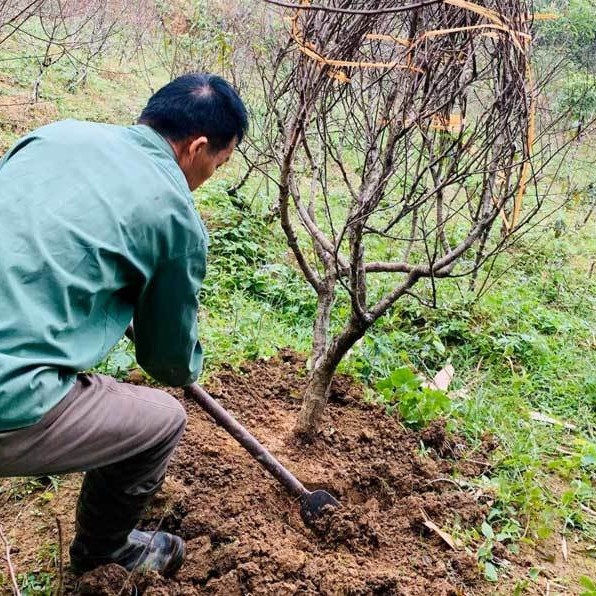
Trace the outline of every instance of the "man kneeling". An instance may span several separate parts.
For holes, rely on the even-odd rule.
[[[214,75],[189,74],[170,82],[150,99],[137,124],[127,127],[71,121],[58,122],[39,129],[20,139],[0,161],[0,209],[2,216],[0,239],[0,476],[34,476],[86,471],[76,511],[76,535],[70,549],[72,567],[77,574],[114,561],[129,570],[139,567],[167,574],[177,571],[184,558],[184,541],[166,532],[142,532],[135,528],[150,498],[162,485],[168,461],[185,428],[186,414],[178,400],[160,390],[119,383],[107,376],[79,373],[99,363],[123,335],[128,324],[134,319],[136,354],[140,366],[162,384],[179,386],[197,379],[203,358],[197,335],[198,293],[206,268],[207,233],[195,209],[191,193],[228,160],[247,127],[246,109],[233,87]]]

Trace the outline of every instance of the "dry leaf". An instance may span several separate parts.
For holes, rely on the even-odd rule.
[[[561,542],[561,548],[564,559],[566,563],[568,560],[568,553],[567,542],[565,536],[563,536]]]
[[[530,414],[530,418],[535,421],[542,422],[548,424],[562,426],[568,430],[574,431],[578,428],[572,424],[567,422],[563,422],[554,418],[541,413],[532,411]]]
[[[430,381],[423,383],[423,386],[432,389],[444,391],[448,391],[447,390],[454,376],[455,372],[454,367],[450,364],[439,371],[434,378]]]
[[[454,539],[451,535],[444,531],[439,528],[435,523],[428,519],[424,522],[424,526],[436,533],[449,547],[455,550],[459,547],[459,542]]]

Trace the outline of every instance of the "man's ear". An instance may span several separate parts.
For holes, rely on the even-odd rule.
[[[201,136],[196,138],[191,141],[188,147],[188,151],[190,158],[194,160],[197,155],[206,150],[208,144],[208,140],[206,136]]]

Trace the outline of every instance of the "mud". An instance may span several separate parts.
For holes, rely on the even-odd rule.
[[[239,372],[227,368],[211,380],[208,390],[311,489],[326,489],[342,501],[341,509],[328,511],[311,531],[301,522],[298,503],[287,495],[226,433],[214,425],[196,404],[185,400],[189,421],[185,437],[173,460],[165,488],[144,521],[144,526],[176,532],[187,541],[187,562],[172,580],[151,576],[126,578],[113,566],[87,575],[79,585],[80,593],[118,594],[126,581],[130,582],[121,593],[189,595],[193,594],[312,595],[447,595],[484,593],[474,559],[461,550],[454,550],[423,524],[428,518],[440,527],[456,522],[463,527],[480,523],[488,510],[480,497],[445,478],[453,471],[470,468],[473,472],[483,471],[486,461],[478,451],[472,455],[477,464],[466,462],[467,446],[459,439],[448,436],[442,423],[435,423],[418,435],[407,430],[380,409],[364,402],[359,388],[345,376],[336,380],[319,438],[310,444],[297,441],[292,432],[305,376],[303,359],[292,352],[282,352],[276,359],[245,364]]]

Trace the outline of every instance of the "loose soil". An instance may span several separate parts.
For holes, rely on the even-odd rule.
[[[359,388],[343,376],[335,381],[321,436],[311,444],[297,441],[292,432],[304,383],[304,361],[294,353],[283,351],[276,359],[245,364],[239,371],[225,370],[212,379],[208,390],[262,441],[310,489],[324,489],[339,497],[343,507],[322,517],[314,532],[304,526],[299,515],[299,504],[289,496],[225,432],[220,429],[193,403],[185,400],[189,421],[184,440],[171,464],[169,484],[145,524],[178,533],[188,542],[188,560],[173,580],[144,581],[140,588],[148,594],[305,594],[460,594],[477,585],[479,578],[475,560],[463,552],[454,551],[423,524],[428,518],[440,527],[457,521],[464,526],[481,523],[487,506],[472,494],[444,480],[462,460],[463,449],[446,438],[443,424],[435,424],[422,435],[432,455],[421,456],[421,436],[405,430],[378,407],[364,403]],[[84,592],[91,583],[120,587],[123,581],[117,567],[109,581],[105,571],[85,577],[81,585]],[[164,503],[170,509],[162,520]]]
[[[460,546],[450,547],[435,528],[479,526],[487,513],[490,497],[470,487],[465,478],[483,473],[488,467],[487,453],[494,445],[488,436],[483,448],[471,452],[462,440],[447,435],[440,421],[418,434],[407,430],[377,406],[365,403],[360,388],[344,376],[335,380],[321,433],[312,444],[297,441],[292,432],[304,383],[304,359],[286,350],[272,360],[247,363],[238,370],[225,369],[211,379],[207,389],[288,467],[310,489],[326,489],[341,501],[342,507],[323,516],[313,531],[302,524],[297,503],[194,403],[185,399],[179,390],[172,390],[186,404],[189,426],[170,466],[168,480],[142,524],[149,529],[158,527],[179,534],[187,541],[187,561],[174,578],[164,579],[154,575],[130,576],[115,564],[95,571],[78,580],[65,572],[66,593],[96,594],[195,595],[207,594],[232,595],[428,595],[491,594],[495,589],[480,577],[475,559]],[[57,516],[69,518],[62,524],[64,552],[71,535],[77,478],[68,480]],[[10,540],[25,553],[34,536],[16,535],[12,531]],[[9,526],[10,506],[0,511],[0,523]],[[40,531],[57,533],[52,517]],[[27,559],[12,555],[18,567]],[[27,524],[35,523],[30,515]]]

